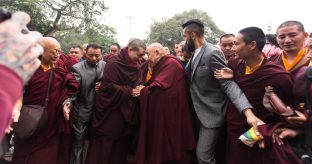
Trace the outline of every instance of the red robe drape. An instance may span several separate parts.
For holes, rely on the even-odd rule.
[[[97,94],[91,123],[91,129],[90,144],[86,161],[87,164],[100,164],[104,163],[120,164],[124,164],[126,159],[126,149],[127,145],[126,136],[131,133],[133,127],[135,127],[138,123],[138,99],[131,96],[132,90],[141,83],[141,71],[138,63],[131,60],[128,54],[128,48],[121,49],[120,55],[113,56],[108,61],[105,67],[104,73],[100,90]]]

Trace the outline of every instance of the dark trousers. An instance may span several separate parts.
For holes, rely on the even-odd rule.
[[[79,116],[78,117],[74,117],[73,130],[73,141],[71,155],[70,160],[70,164],[83,164],[83,155],[84,143],[86,136],[88,124],[82,121]]]

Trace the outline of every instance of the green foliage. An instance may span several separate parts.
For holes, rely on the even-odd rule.
[[[85,43],[94,43],[98,44],[104,48],[104,52],[109,52],[109,45],[117,41],[115,37],[116,33],[114,29],[111,27],[105,25],[101,25],[97,24],[95,26],[83,32],[78,28],[74,28],[70,30],[56,32],[54,36],[60,41],[62,46],[62,50],[66,53],[68,53],[69,48],[74,45],[82,45]]]
[[[4,7],[12,11],[24,11],[31,16],[31,21],[28,25],[28,29],[39,31],[45,36],[54,36],[59,40],[65,52],[67,52],[69,47],[73,45],[81,45],[84,43],[96,43],[102,45],[106,51],[111,43],[116,41],[115,37],[116,33],[114,29],[106,25],[99,24],[96,18],[103,15],[103,14],[107,9],[103,0],[0,0],[0,7]]]
[[[1,3],[0,2],[0,7],[3,7],[11,11],[23,11],[27,13],[31,16],[31,21],[28,25],[28,28],[31,30],[35,30],[40,32],[43,33],[48,30],[53,22],[51,21],[53,20],[48,19],[47,15],[44,14],[44,10],[41,7],[40,0],[0,0],[5,2]]]
[[[180,14],[177,14],[170,18],[162,20],[163,21],[156,21],[151,25],[149,34],[147,40],[148,43],[158,42],[172,49],[173,48],[175,43],[181,42],[183,40],[182,31],[182,24],[186,22],[187,20],[192,19],[199,19],[204,22],[205,28],[205,37],[207,41],[213,44],[217,43],[219,38],[224,32],[219,29],[213,21],[211,17],[205,12],[200,10],[192,9],[192,10],[184,12]]]

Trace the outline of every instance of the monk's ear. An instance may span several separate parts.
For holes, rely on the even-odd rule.
[[[309,36],[310,35],[306,32],[304,32],[304,37],[306,40]]]
[[[257,44],[256,41],[252,41],[249,45],[250,45],[250,49],[253,50],[257,48]]]
[[[155,52],[158,56],[160,52],[159,51],[159,50],[155,50]]]

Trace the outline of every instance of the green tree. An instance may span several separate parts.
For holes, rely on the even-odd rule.
[[[41,32],[45,36],[54,36],[59,40],[65,53],[67,53],[70,46],[75,45],[81,45],[84,43],[96,43],[104,47],[106,53],[108,51],[110,43],[117,42],[115,37],[116,33],[115,29],[106,25],[99,24],[96,20],[97,16],[102,16],[104,12],[108,9],[104,4],[104,0],[0,0],[0,6],[8,9],[12,11],[24,11],[30,15],[32,19],[28,26],[29,30],[35,30]]]
[[[104,52],[109,52],[109,45],[117,41],[115,37],[117,32],[113,28],[106,25],[103,25],[97,24],[85,31],[83,31],[78,28],[74,28],[69,30],[61,31],[56,32],[54,35],[60,42],[62,46],[62,50],[66,53],[68,53],[69,46],[70,47],[74,45],[81,45],[85,43],[95,43],[100,45],[104,48]]]
[[[101,16],[107,8],[105,5],[103,0],[0,0],[0,7],[4,7],[10,10],[15,11],[25,11],[31,16],[32,20],[28,26],[30,30],[35,30],[40,32],[46,36],[50,36],[57,31],[68,29],[79,26],[80,28],[84,28],[86,29],[93,25],[96,21],[96,16]]]
[[[175,43],[177,43],[183,40],[182,29],[181,25],[190,19],[199,19],[204,22],[205,28],[205,36],[207,41],[211,43],[216,44],[218,41],[218,39],[224,32],[220,30],[209,15],[205,12],[200,10],[192,9],[193,10],[182,12],[184,13],[177,14],[170,18],[162,20],[163,21],[156,21],[151,25],[149,34],[148,35],[147,39],[146,39],[148,43],[158,42],[162,44],[171,48],[173,48]]]

